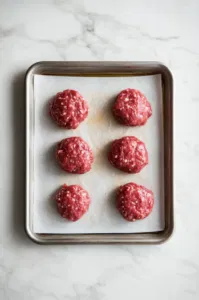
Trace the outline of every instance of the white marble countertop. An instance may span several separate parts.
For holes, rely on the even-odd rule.
[[[140,299],[185,300],[194,300],[199,298],[199,170],[199,40],[198,36],[199,20],[199,0],[193,0],[142,0],[103,0],[99,1],[85,0],[24,1],[16,0],[0,0],[0,43],[1,59],[0,64],[1,118],[1,206],[2,216],[0,220],[3,233],[0,269],[0,299],[5,300],[100,300]],[[23,81],[25,70],[33,63],[42,60],[151,60],[164,62],[172,71],[175,83],[174,119],[175,123],[175,213],[176,228],[173,236],[166,244],[156,246],[40,246],[31,242],[26,236],[23,229],[24,185],[24,99]]]

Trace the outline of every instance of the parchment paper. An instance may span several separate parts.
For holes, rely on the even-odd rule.
[[[163,170],[163,146],[162,101],[161,80],[160,75],[135,77],[76,77],[54,76],[34,75],[34,82],[35,119],[34,142],[34,215],[33,224],[35,233],[127,233],[160,231],[164,229]],[[66,130],[58,127],[51,119],[48,114],[49,100],[58,92],[66,89],[74,89],[79,91],[89,103],[89,117],[75,130]],[[111,141],[126,135],[134,135],[145,142],[149,155],[149,164],[138,174],[127,174],[112,167],[107,159],[107,151]],[[121,185],[132,181],[141,184],[154,191],[155,203],[151,215],[145,219],[133,223],[125,221],[115,208],[115,191]],[[146,95],[152,106],[153,114],[145,126],[136,128],[123,126],[116,121],[112,115],[111,108],[116,95],[122,90],[127,88],[135,88],[140,90]],[[95,159],[92,170],[86,174],[80,175],[68,174],[61,169],[55,159],[55,153],[56,143],[65,137],[80,136],[86,140],[93,150]],[[60,216],[57,212],[53,196],[63,183],[69,184],[79,184],[88,191],[92,199],[89,210],[78,222],[70,222]]]

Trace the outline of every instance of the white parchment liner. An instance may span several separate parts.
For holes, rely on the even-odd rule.
[[[133,77],[74,77],[34,75],[34,82],[35,119],[34,138],[34,216],[33,220],[34,232],[39,233],[124,233],[160,231],[164,229],[163,166],[163,154],[162,95],[160,75]],[[79,91],[89,103],[89,117],[75,130],[67,130],[57,127],[48,114],[48,107],[50,99],[58,92],[66,89],[74,89]],[[155,197],[154,208],[150,216],[143,220],[135,222],[128,222],[124,220],[115,208],[115,191],[118,186],[133,181],[153,190]],[[107,160],[107,150],[112,140],[129,135],[133,135],[145,142],[149,155],[149,164],[138,174],[127,174],[112,167]],[[122,90],[128,88],[137,88],[146,95],[152,106],[153,114],[144,127],[126,127],[116,122],[111,113],[111,109],[115,96]],[[68,174],[61,169],[55,159],[55,144],[65,137],[80,136],[86,140],[93,150],[95,159],[92,170],[86,174],[80,175]],[[87,190],[92,198],[92,202],[88,212],[78,222],[70,222],[60,217],[56,209],[52,196],[63,183],[69,184],[79,184]]]

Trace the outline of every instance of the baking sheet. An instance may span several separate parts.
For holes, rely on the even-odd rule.
[[[163,171],[163,124],[161,79],[160,75],[131,77],[78,77],[34,75],[34,174],[33,178],[34,192],[33,230],[37,233],[122,233],[151,232],[162,231],[164,227],[164,197],[163,192],[164,188]],[[89,116],[76,130],[67,130],[57,127],[48,114],[49,101],[58,92],[66,89],[77,89],[89,103]],[[131,223],[124,220],[115,208],[115,191],[117,187],[132,181],[144,185],[148,188],[153,190],[155,197],[155,202],[153,210],[150,216],[143,220]],[[134,135],[145,142],[149,155],[149,164],[138,174],[127,174],[112,167],[107,160],[107,151],[111,141],[126,135]],[[123,126],[115,121],[111,112],[111,107],[117,94],[125,88],[135,88],[141,90],[147,97],[152,105],[153,115],[144,126],[135,128]],[[80,136],[88,142],[94,152],[95,160],[91,171],[82,175],[68,174],[61,169],[55,159],[55,151],[56,145],[60,140],[72,136]],[[57,212],[53,196],[58,188],[64,183],[69,184],[79,184],[89,191],[92,201],[89,210],[80,220],[74,223],[61,218]]]

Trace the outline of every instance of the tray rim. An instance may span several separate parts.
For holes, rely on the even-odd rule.
[[[26,114],[26,187],[25,212],[25,230],[29,238],[34,242],[41,244],[160,244],[168,240],[172,235],[174,228],[173,185],[173,78],[170,70],[163,63],[152,61],[123,61],[68,61],[39,61],[30,66],[26,73],[25,80]],[[164,150],[165,148],[165,138],[168,142],[167,151],[164,156],[164,164],[167,163],[165,168],[166,177],[164,180],[164,187],[166,181],[169,191],[166,191],[164,200],[167,205],[165,209],[165,228],[162,232],[144,233],[111,233],[71,234],[39,234],[32,232],[30,218],[31,218],[29,189],[30,187],[30,170],[29,166],[31,157],[29,149],[30,145],[30,137],[29,133],[30,119],[30,114],[29,110],[31,81],[34,74],[56,75],[85,76],[96,76],[97,74],[103,76],[114,76],[113,73],[117,76],[121,74],[128,76],[141,76],[153,74],[161,74],[164,85],[163,92],[164,110]],[[165,122],[167,116],[170,121]],[[54,69],[60,69],[56,73]],[[168,193],[168,199],[166,198]],[[166,133],[165,131],[166,124]]]

